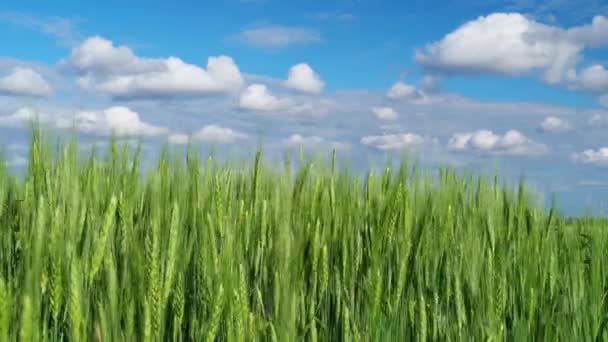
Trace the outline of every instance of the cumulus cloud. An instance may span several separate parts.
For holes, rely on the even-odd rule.
[[[421,98],[421,94],[419,90],[417,90],[415,86],[407,84],[403,82],[399,81],[392,85],[386,93],[386,97],[393,100],[406,99],[416,99]]]
[[[242,109],[258,111],[269,112],[287,109],[292,103],[289,99],[279,99],[271,93],[265,85],[259,84],[252,84],[247,87],[240,96],[239,103],[239,107]]]
[[[479,130],[474,132],[458,133],[454,134],[448,141],[448,148],[452,150],[468,150],[473,149],[481,152],[512,155],[535,155],[547,153],[548,149],[544,144],[538,143],[526,137],[520,132],[516,130],[509,130],[503,135],[496,134],[490,130]]]
[[[299,134],[293,134],[288,138],[283,141],[287,146],[292,147],[300,147],[304,148],[317,149],[325,147],[328,147],[332,149],[341,150],[348,149],[349,145],[345,143],[333,141],[327,141],[323,138],[318,136],[303,136]]]
[[[47,113],[38,111],[28,107],[24,107],[19,109],[12,114],[3,116],[0,116],[0,127],[19,127],[23,125],[36,120],[41,123],[47,123],[50,117]]]
[[[317,117],[324,116],[330,113],[335,113],[339,111],[343,110],[343,105],[339,102],[333,99],[323,98],[306,98],[299,101],[293,101],[288,99],[285,101],[289,101],[292,103],[286,112],[291,114],[316,116]]]
[[[48,96],[52,94],[52,90],[50,86],[42,76],[42,75],[31,69],[22,67],[17,67],[10,74],[0,78],[0,95],[24,96],[39,97]]]
[[[584,164],[590,164],[604,167],[608,167],[608,147],[602,147],[597,150],[589,149],[582,152],[573,154],[572,156],[572,160],[579,163]]]
[[[168,71],[133,75],[115,76],[99,84],[98,89],[115,96],[140,98],[145,97],[181,95],[191,96],[226,93],[237,90],[242,86],[242,80],[239,69],[229,56],[209,57],[207,70],[185,63],[178,58],[171,57],[166,60]]]
[[[426,45],[424,49],[416,52],[415,58],[420,63],[429,68],[445,72],[474,73],[490,73],[516,75],[535,70],[543,70],[545,82],[555,84],[562,82],[568,73],[574,69],[586,44],[599,43],[602,39],[596,39],[605,28],[602,19],[594,19],[593,28],[579,27],[569,31],[537,22],[518,13],[494,13],[465,23],[439,41]]]
[[[78,130],[87,133],[106,135],[116,134],[118,136],[156,136],[164,134],[168,131],[164,128],[158,127],[144,122],[140,119],[139,114],[124,106],[116,106],[100,111],[81,111],[75,114],[73,122]],[[56,121],[56,126],[60,128],[69,128],[73,124],[69,120],[64,119]]]
[[[131,49],[125,46],[114,46],[113,42],[99,36],[94,36],[87,39],[79,45],[72,49],[71,55],[69,59],[62,62],[62,65],[71,67],[79,71],[92,72],[109,75],[134,74],[153,72],[166,71],[166,65],[162,59],[142,58],[135,55]]]
[[[138,113],[126,107],[120,106],[114,106],[101,111],[83,110],[77,112],[73,115],[69,115],[65,113],[54,113],[51,115],[46,112],[40,112],[28,107],[21,108],[11,115],[0,117],[0,127],[20,127],[34,120],[38,120],[41,123],[55,128],[64,129],[75,127],[78,131],[89,134],[109,136],[113,133],[119,136],[157,136],[167,133],[166,129],[149,124],[141,120]]]
[[[316,94],[321,93],[325,85],[325,84],[320,77],[309,65],[304,63],[300,63],[291,67],[288,74],[288,78],[285,83],[285,87],[308,93]]]
[[[203,142],[210,143],[224,144],[233,143],[247,137],[247,135],[229,128],[224,127],[216,125],[206,125],[192,136],[195,139]]]
[[[572,129],[571,124],[567,121],[563,119],[553,116],[549,116],[544,119],[540,125],[540,130],[547,132],[563,132]]]
[[[188,144],[190,140],[190,136],[186,134],[180,133],[173,133],[168,136],[167,139],[170,144],[183,145]]]
[[[75,71],[81,75],[78,79],[78,84],[85,88],[94,89],[120,98],[149,98],[179,96],[200,96],[223,93],[229,93],[239,90],[244,82],[240,70],[231,57],[225,56],[213,56],[208,58],[206,69],[187,63],[176,57],[171,57],[164,59],[143,58],[135,55],[132,50],[124,46],[116,46],[109,40],[97,36],[88,39],[72,50],[70,58],[62,62],[63,67]]]
[[[372,135],[363,137],[360,141],[361,145],[370,146],[380,150],[387,150],[419,147],[426,144],[433,143],[437,143],[436,139],[432,139],[411,133],[403,133],[399,134]]]
[[[569,77],[569,84],[571,88],[578,89],[589,90],[595,92],[599,92],[608,91],[608,71],[603,66],[598,64],[594,64],[581,70],[580,73],[572,72]]]
[[[375,107],[371,109],[373,110],[372,111],[377,118],[381,120],[395,120],[399,117],[397,113],[393,108],[389,107]]]
[[[568,30],[566,34],[571,40],[584,43],[594,48],[598,48],[608,46],[608,19],[603,16],[595,16],[592,20],[591,24],[575,27]]]
[[[321,41],[321,37],[319,31],[314,29],[302,27],[295,27],[275,25],[266,25],[242,30],[235,38],[240,41],[254,47],[263,48],[281,48],[295,44],[302,44],[317,43]]]

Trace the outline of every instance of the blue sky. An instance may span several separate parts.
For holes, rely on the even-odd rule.
[[[387,156],[408,148],[428,167],[447,164],[464,169],[498,170],[508,180],[523,175],[545,196],[556,193],[565,212],[580,213],[586,206],[605,211],[608,206],[608,36],[608,5],[597,0],[421,1],[310,1],[230,0],[211,4],[192,1],[106,1],[97,3],[70,1],[45,2],[4,0],[0,8],[0,100],[0,141],[8,147],[9,161],[16,167],[23,164],[27,142],[27,121],[35,115],[60,133],[75,119],[84,141],[101,141],[113,130],[124,136],[144,138],[151,152],[166,140],[178,147],[191,140],[204,146],[214,143],[227,151],[246,151],[262,132],[267,150],[278,152],[302,146],[312,152],[328,152],[333,147],[360,166],[370,162],[381,163]]]

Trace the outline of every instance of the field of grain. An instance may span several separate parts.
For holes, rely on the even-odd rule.
[[[248,167],[223,166],[201,158],[192,148],[183,160],[165,150],[159,155],[157,167],[140,176],[138,154],[113,141],[105,157],[78,158],[76,142],[64,143],[56,152],[40,131],[33,130],[26,177],[17,178],[0,164],[0,341],[431,341],[575,341],[606,340],[607,299],[608,223],[598,217],[567,220],[556,211],[540,208],[525,186],[505,187],[496,178],[466,177],[446,168],[431,176],[404,162],[401,167],[361,178],[330,162],[301,163],[297,170],[290,170],[290,161],[279,168],[264,163],[260,152]]]

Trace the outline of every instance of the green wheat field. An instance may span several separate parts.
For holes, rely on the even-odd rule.
[[[218,163],[188,147],[186,158],[178,158],[165,147],[153,167],[140,174],[140,151],[114,140],[102,157],[91,152],[82,157],[74,140],[54,146],[39,129],[32,130],[27,173],[17,178],[0,162],[0,341],[581,341],[608,340],[608,268],[608,220],[598,217],[564,218],[555,208],[543,209],[524,183],[509,188],[495,177],[463,176],[448,167],[430,174],[404,161],[399,167],[358,177],[334,161],[304,160],[293,170],[291,160],[275,165],[265,162],[261,150],[245,167]]]

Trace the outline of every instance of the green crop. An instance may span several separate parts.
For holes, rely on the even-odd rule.
[[[545,211],[523,184],[513,188],[481,176],[467,177],[445,167],[434,176],[404,162],[397,167],[359,177],[333,162],[329,168],[319,160],[302,160],[294,172],[288,160],[282,168],[265,162],[260,150],[251,166],[237,167],[219,164],[212,158],[205,160],[190,146],[184,159],[174,158],[168,147],[158,156],[157,167],[140,174],[140,148],[133,150],[113,139],[106,157],[79,155],[76,140],[53,149],[39,129],[33,129],[27,173],[19,179],[0,164],[0,341],[365,341],[580,341],[607,340],[608,224],[604,218],[585,217],[567,221],[555,208]]]

